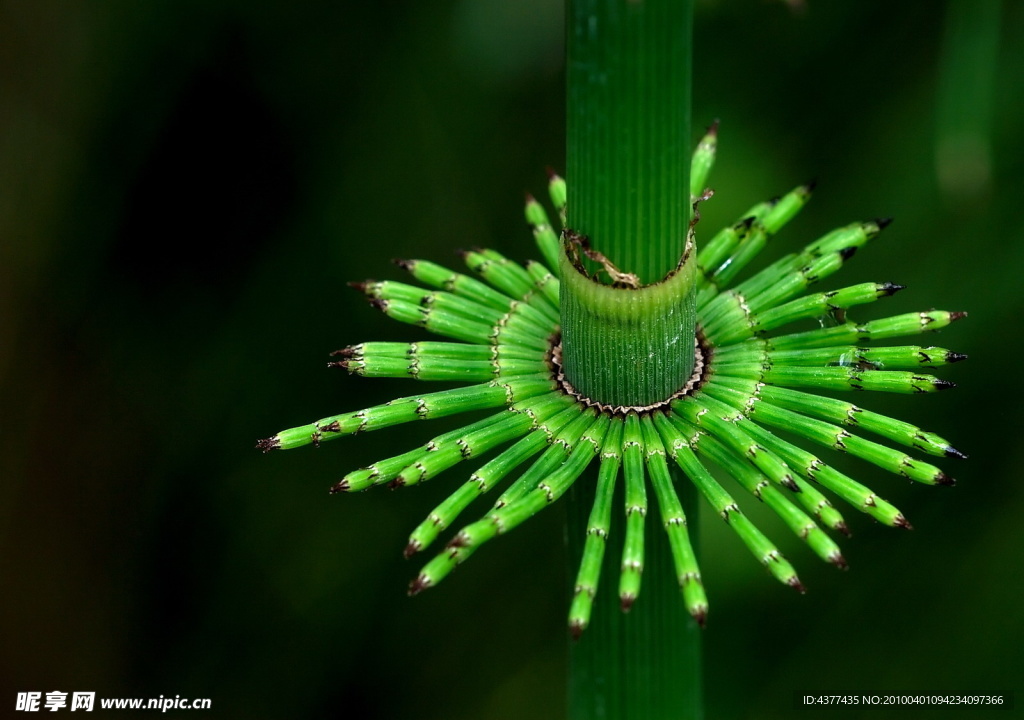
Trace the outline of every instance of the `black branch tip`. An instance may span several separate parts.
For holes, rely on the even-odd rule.
[[[398,258],[393,258],[391,262],[400,268],[404,270],[411,271],[415,265],[415,261],[406,259]]]
[[[897,515],[893,522],[894,526],[909,530],[912,530],[913,528],[909,521],[901,514],[897,514]]]
[[[712,123],[707,129],[705,134],[709,136],[716,137],[718,133],[720,125],[720,119],[715,118]]]
[[[429,578],[421,573],[411,581],[407,592],[408,596],[412,597],[429,588],[432,584]]]
[[[964,460],[968,459],[968,455],[951,446],[947,445],[944,449],[945,456]]]
[[[953,322],[961,319],[967,317],[968,313],[963,311],[954,311],[949,313],[949,321]]]
[[[403,550],[403,555],[407,560],[417,553],[422,549],[422,544],[417,540],[410,540]]]
[[[849,569],[848,563],[844,557],[840,553],[836,552],[829,556],[829,561],[835,566],[841,570],[845,571]]]
[[[841,521],[842,522],[835,523],[834,529],[842,534],[847,537],[852,537],[852,533],[846,523]]]
[[[786,584],[796,590],[801,594],[806,594],[806,588],[801,582],[798,577],[794,576],[788,580]]]
[[[880,231],[885,229],[887,227],[893,222],[894,218],[891,217],[875,218],[874,222]]]
[[[812,193],[817,186],[818,182],[818,178],[813,178],[802,186],[804,194],[808,195]]]
[[[855,255],[858,249],[858,246],[850,246],[840,250],[839,253],[843,261],[845,261],[849,259]]]
[[[529,191],[525,191],[524,196],[525,204],[529,205],[537,202],[535,198]]]
[[[373,307],[381,311],[386,311],[388,305],[387,301],[377,298],[369,298],[369,304]]]
[[[893,283],[889,282],[884,282],[886,283],[882,283],[880,290],[887,296],[891,296],[900,291],[906,289],[907,286]]]
[[[695,608],[691,613],[692,617],[694,618],[701,629],[706,628],[708,611],[706,606],[702,605]]]
[[[942,472],[940,472],[934,477],[935,484],[945,486],[954,486],[956,483],[955,479],[949,476]]]
[[[932,383],[936,390],[942,390],[951,389],[956,387],[956,383],[947,380],[941,379],[934,379]]]
[[[628,593],[620,596],[620,608],[623,613],[628,613],[636,600],[636,596]]]
[[[555,181],[560,179],[560,175],[550,166],[546,166],[545,170],[549,181]]]
[[[356,354],[356,350],[354,346],[349,346],[347,347],[333,351],[329,354],[331,357],[335,357],[340,356],[346,358],[352,357]]]
[[[350,287],[361,293],[366,293],[369,286],[375,283],[375,281],[371,279],[368,279],[364,281],[350,281],[345,283]]]
[[[951,351],[946,353],[945,357],[946,363],[954,363],[962,361],[968,358],[968,355],[961,353]]]
[[[586,624],[582,621],[578,619],[573,619],[569,625],[569,631],[573,641],[578,641],[586,627]]]
[[[279,437],[275,436],[270,438],[258,440],[255,447],[265,453],[275,450],[280,448],[280,442]]]
[[[329,489],[329,494],[334,494],[348,492],[351,487],[347,479],[343,479]]]

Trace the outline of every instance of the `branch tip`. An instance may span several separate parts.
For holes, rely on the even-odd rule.
[[[422,573],[411,581],[407,592],[408,596],[412,597],[432,586],[431,579]]]
[[[586,623],[579,619],[573,619],[569,625],[569,631],[573,641],[578,641],[586,627]]]
[[[952,457],[966,460],[969,456],[955,448],[947,445],[944,450],[946,457]]]
[[[266,453],[280,448],[280,442],[279,437],[275,436],[270,438],[258,440],[255,448],[261,450],[264,454]]]

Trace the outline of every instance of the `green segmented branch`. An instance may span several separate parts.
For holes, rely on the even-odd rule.
[[[745,493],[768,507],[823,560],[844,569],[847,563],[827,530],[849,533],[845,521],[830,499],[836,496],[883,524],[908,528],[905,515],[860,481],[832,467],[798,443],[804,442],[852,455],[895,474],[926,484],[953,484],[942,469],[914,456],[966,457],[941,436],[844,400],[817,395],[813,390],[928,393],[953,384],[919,371],[961,361],[966,356],[940,347],[920,345],[877,346],[874,342],[940,330],[966,314],[935,309],[854,323],[846,313],[892,294],[900,285],[868,283],[800,295],[839,268],[853,252],[879,233],[885,222],[854,223],[827,234],[728,289],[734,262],[750,263],[767,238],[781,229],[808,197],[804,185],[777,202],[758,204],[744,220],[719,233],[697,256],[693,272],[701,359],[686,389],[651,408],[618,408],[583,397],[564,379],[557,309],[562,285],[551,267],[535,261],[522,266],[486,249],[462,253],[479,280],[421,259],[397,263],[431,290],[393,280],[355,284],[387,315],[449,340],[360,343],[335,352],[331,364],[356,375],[468,382],[466,387],[408,396],[284,431],[257,444],[264,451],[320,444],[341,436],[470,411],[497,410],[485,418],[436,437],[419,447],[346,474],[332,492],[422,483],[467,460],[487,459],[413,531],[404,550],[408,557],[431,546],[478,497],[497,488],[522,466],[485,515],[459,529],[409,585],[412,595],[437,584],[487,542],[511,530],[564,495],[596,460],[596,482],[569,614],[570,630],[578,637],[590,623],[611,535],[623,538],[618,593],[624,609],[638,601],[651,544],[666,542],[686,610],[703,624],[709,609],[672,467],[676,465],[772,577],[803,591],[794,569],[742,510],[742,503],[706,469],[716,465]],[[525,215],[548,262],[564,222],[565,182],[553,174],[548,188],[558,217],[554,225],[538,201],[528,197]],[[693,159],[693,177],[703,179],[714,157],[715,131],[702,140]],[[665,537],[645,536],[650,484]],[[786,333],[786,325],[816,317],[840,323]],[[620,486],[625,506],[618,517],[612,500]]]
[[[671,479],[666,460],[666,452],[659,432],[655,430],[651,416],[646,416],[642,422],[646,448],[646,458],[661,514],[662,523],[669,540],[677,581],[681,589],[687,611],[702,625],[705,621],[708,605],[695,554],[687,529],[687,521],[685,513]],[[706,472],[695,482],[699,487]]]
[[[622,458],[624,423],[616,422],[609,427],[601,453],[601,460],[594,500],[589,517],[584,548],[574,588],[573,598],[569,613],[569,626],[574,637],[578,639],[589,622],[593,604],[599,586],[601,567],[611,526],[613,493]]]
[[[625,486],[625,540],[623,549],[619,590],[620,602],[623,608],[628,610],[639,596],[644,563],[644,527],[648,506],[645,486],[643,461],[644,451],[639,418],[635,412],[631,412],[625,417],[622,451],[622,464]]]

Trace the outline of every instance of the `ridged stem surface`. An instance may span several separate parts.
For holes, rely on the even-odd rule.
[[[643,284],[656,282],[674,269],[683,251],[689,217],[689,194],[692,1],[571,0],[568,4],[567,69],[567,170],[569,227],[590,237],[595,247],[623,271],[636,274]]]
[[[583,396],[609,406],[645,406],[664,400],[684,386],[692,373],[695,330],[694,251],[688,263],[680,263],[686,247],[690,208],[690,115],[692,0],[569,0],[567,18],[567,180],[568,190],[567,227],[585,238],[615,271],[634,275],[640,289],[607,286],[579,272],[565,253],[561,259],[562,364],[567,381]],[[572,720],[684,720],[702,717],[700,630],[687,613],[664,534],[654,512],[646,525],[646,557],[642,591],[627,616],[620,611],[614,590],[622,564],[624,523],[612,523],[592,622],[570,649],[569,709]],[[579,563],[594,495],[594,480],[575,483],[567,508],[571,568]],[[689,517],[695,519],[695,490],[678,475],[676,485]],[[599,278],[609,275],[600,260],[586,259],[580,262]]]
[[[696,314],[695,261],[692,252],[676,273],[661,283],[638,289],[619,288],[601,284],[579,273],[564,256],[561,265],[562,286],[561,301],[563,371],[574,389],[587,398],[608,406],[643,407],[663,401],[685,386],[693,371]]]

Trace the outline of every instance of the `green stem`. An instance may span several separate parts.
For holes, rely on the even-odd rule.
[[[592,239],[595,248],[612,260],[622,271],[636,274],[644,285],[658,281],[675,268],[682,254],[689,217],[690,116],[692,0],[569,0],[567,50],[567,166],[569,227]]]
[[[638,289],[604,285],[576,270],[566,257],[562,257],[562,356],[566,378],[582,396],[608,406],[646,406],[666,399],[685,386],[692,372],[695,329],[694,254],[687,246],[690,198],[690,48],[692,1],[650,0],[641,3],[618,0],[570,0],[568,13],[567,227],[608,259],[605,270],[633,274],[645,287]]]
[[[573,264],[571,243],[561,259],[562,364],[566,379],[580,395],[609,406],[646,406],[666,399],[685,386],[692,372],[695,333],[694,250],[687,247],[690,200],[690,112],[692,0],[569,0],[567,22],[568,229],[586,238],[597,254]],[[648,522],[643,591],[627,616],[611,601],[622,558],[624,527],[613,525],[604,557],[603,580],[590,625],[570,650],[570,718],[632,719],[702,718],[700,630],[687,613],[671,561],[668,543],[657,522]],[[570,555],[574,568],[579,561],[594,493],[593,482],[577,482],[568,506]],[[677,485],[695,533],[695,492],[688,482]],[[601,263],[617,283],[610,287],[579,271],[583,266],[600,270]],[[630,288],[631,279],[618,273],[633,274],[643,288]]]
[[[602,285],[578,272],[564,255],[560,266],[562,281],[562,361],[566,378],[581,395],[609,406],[644,407],[666,400],[687,384],[694,367],[696,306],[694,253],[690,253],[677,271],[664,281],[641,289],[628,289]]]

